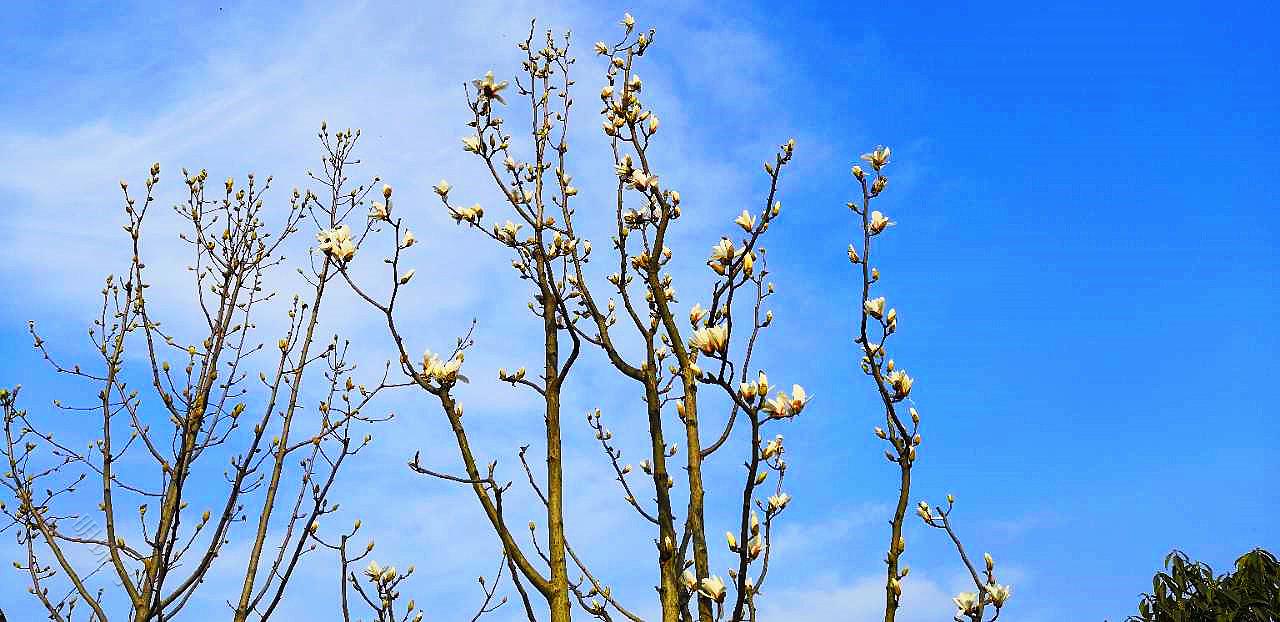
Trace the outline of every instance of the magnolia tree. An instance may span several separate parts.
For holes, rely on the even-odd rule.
[[[874,434],[891,446],[885,450],[885,458],[899,467],[899,491],[892,519],[890,542],[886,557],[887,570],[885,620],[889,622],[895,619],[902,592],[901,582],[909,575],[909,568],[901,563],[906,544],[902,533],[911,494],[911,474],[922,440],[919,432],[921,417],[911,396],[915,380],[888,355],[888,342],[898,329],[898,311],[888,305],[884,296],[873,297],[873,290],[880,281],[880,270],[870,264],[873,254],[873,243],[894,224],[882,211],[871,209],[871,204],[886,188],[889,178],[882,173],[890,161],[891,150],[887,147],[879,147],[860,157],[872,168],[870,173],[855,164],[850,171],[860,186],[861,198],[845,204],[858,218],[861,239],[848,247],[848,258],[860,274],[861,301],[856,340],[863,353],[859,368],[873,383],[884,407],[884,426],[874,427]],[[988,553],[984,554],[985,571],[981,573],[976,569],[952,526],[950,516],[954,507],[954,495],[947,494],[945,507],[932,507],[925,501],[919,502],[915,510],[925,525],[944,531],[953,543],[975,586],[975,591],[959,593],[953,600],[957,608],[955,621],[984,622],[987,611],[994,610],[989,620],[994,622],[1011,594],[1011,587],[996,582],[994,558]],[[901,417],[904,405],[910,422]]]
[[[208,173],[183,173],[189,198],[175,209],[190,229],[180,237],[191,245],[192,303],[178,312],[197,325],[168,330],[148,297],[150,284],[141,239],[161,173],[157,163],[150,170],[139,198],[120,182],[131,259],[120,274],[106,277],[100,309],[88,331],[92,361],[65,362],[30,323],[35,349],[57,373],[73,377],[89,388],[70,399],[52,401],[53,410],[33,413],[19,406],[20,389],[0,389],[3,418],[3,483],[13,500],[0,506],[24,556],[13,563],[52,620],[166,620],[182,612],[232,541],[248,550],[226,572],[242,573],[242,587],[225,597],[235,621],[270,619],[301,559],[314,549],[318,520],[339,508],[328,496],[340,470],[370,439],[353,438],[353,424],[376,421],[360,411],[387,383],[389,367],[372,387],[354,382],[345,342],[316,334],[326,290],[337,274],[334,260],[327,255],[309,268],[309,291],[288,303],[282,336],[268,346],[257,341],[257,311],[276,296],[262,287],[267,272],[284,261],[277,252],[322,200],[328,213],[359,203],[361,194],[292,194],[281,224],[273,230],[262,220],[270,177],[262,184],[251,174],[242,186],[229,177],[218,194],[207,195]],[[314,411],[300,402],[305,381],[322,397]],[[76,433],[92,429],[87,441]],[[330,159],[339,163],[339,146]]]
[[[226,545],[242,536],[249,555],[230,563],[243,575],[243,588],[225,596],[235,620],[270,618],[298,564],[311,551],[328,551],[337,561],[341,620],[420,621],[425,614],[399,587],[415,568],[402,571],[374,560],[371,546],[353,542],[361,521],[346,530],[320,529],[320,518],[338,509],[328,496],[341,465],[369,442],[355,428],[385,419],[361,414],[384,389],[401,388],[445,420],[462,471],[448,472],[416,454],[407,463],[414,472],[470,489],[500,548],[493,578],[480,580],[480,601],[472,620],[513,601],[529,620],[569,621],[573,615],[640,622],[653,611],[665,622],[756,621],[768,576],[776,524],[788,508],[786,449],[778,425],[804,414],[811,398],[795,377],[777,384],[755,363],[773,319],[765,234],[781,220],[780,181],[796,150],[793,139],[782,143],[763,165],[768,190],[732,220],[704,260],[710,285],[683,302],[677,299],[674,266],[690,254],[700,266],[704,254],[670,248],[683,214],[680,191],[662,180],[661,125],[636,70],[655,38],[626,15],[620,40],[593,44],[607,63],[595,101],[609,163],[570,161],[568,122],[577,102],[569,35],[529,32],[515,83],[487,74],[466,88],[468,134],[461,142],[503,200],[486,211],[443,180],[433,188],[442,210],[482,241],[502,249],[532,298],[526,305],[543,343],[542,358],[495,371],[499,380],[530,394],[543,411],[544,435],[513,452],[511,464],[478,453],[463,413],[465,354],[478,346],[474,323],[438,355],[406,327],[403,292],[417,284],[411,255],[418,241],[380,178],[351,185],[359,131],[320,131],[325,166],[311,177],[320,191],[294,191],[282,227],[272,236],[261,221],[266,187],[227,180],[222,199],[205,199],[206,174],[187,175],[189,200],[177,210],[189,222],[200,333],[186,338],[168,332],[149,310],[139,239],[160,168],[153,167],[140,205],[122,184],[133,257],[123,277],[108,278],[101,312],[89,334],[100,360],[93,368],[59,363],[32,326],[36,346],[57,372],[82,378],[100,390],[91,405],[54,403],[76,417],[91,417],[98,434],[84,450],[48,433],[48,417],[19,408],[17,390],[3,391],[5,483],[16,503],[3,507],[26,557],[16,564],[53,620],[69,620],[87,607],[86,619],[162,620],[180,614]],[[602,552],[576,549],[565,498],[576,489],[564,467],[566,426],[581,425],[582,412],[563,412],[568,397],[582,401],[572,373],[594,351],[632,392],[625,403],[597,403],[586,412],[586,422],[629,510],[646,529],[657,602],[643,602],[649,591],[623,594],[591,566]],[[885,428],[876,427],[901,475],[887,558],[885,621],[895,620],[905,578],[903,529],[921,424],[911,398],[913,380],[887,356],[887,341],[897,328],[897,312],[872,294],[880,273],[869,265],[873,241],[893,223],[869,205],[885,189],[888,147],[863,156],[873,171],[853,168],[863,199],[847,205],[860,217],[862,240],[848,255],[863,276],[857,342],[884,406]],[[335,286],[348,288],[376,312],[394,349],[393,360],[369,387],[355,382],[344,343],[315,336],[324,295]],[[262,281],[285,237],[306,227],[319,232],[305,276],[310,290],[289,306],[285,335],[271,348],[255,343],[252,311],[271,298]],[[990,555],[982,574],[971,564],[950,523],[953,498],[943,509],[919,503],[920,517],[952,538],[976,588],[955,598],[960,622],[997,618],[1010,590],[996,582]],[[593,233],[576,220],[575,168],[595,165],[612,169],[608,230]],[[638,401],[645,413],[640,428],[617,431],[648,440],[638,462],[625,459],[606,418]],[[513,481],[527,487],[541,521],[515,526],[508,517]],[[301,406],[303,380],[312,376],[323,396],[314,412]],[[705,475],[715,460],[743,465],[735,482]],[[518,103],[532,123],[512,130],[502,113]],[[106,527],[102,534],[67,528],[88,515]],[[229,459],[225,472],[196,469],[200,458]],[[354,271],[357,262],[382,260],[385,271]],[[712,527],[707,518],[728,513],[730,524]],[[118,469],[126,451],[144,456]],[[126,357],[126,347],[142,348],[142,356]],[[70,548],[98,554],[90,562]],[[254,385],[249,366],[263,367]],[[712,567],[727,554],[729,568]]]

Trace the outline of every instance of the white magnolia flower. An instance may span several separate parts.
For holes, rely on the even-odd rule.
[[[658,188],[658,175],[647,174],[640,170],[636,169],[632,173],[629,179],[632,186],[637,190],[643,192],[652,189]]]
[[[753,232],[755,225],[755,217],[746,210],[743,210],[734,222],[743,228],[747,232]]]
[[[786,493],[780,493],[767,498],[767,508],[772,512],[776,512],[784,509],[791,499],[790,495]]]
[[[807,395],[803,387],[797,384],[793,384],[791,398],[788,405],[792,415],[798,414],[804,408],[808,401],[812,399],[812,396]]]
[[[978,595],[973,592],[961,592],[954,597],[953,601],[961,615],[967,615],[972,613],[977,610],[979,601]]]
[[[416,243],[416,238],[410,230],[406,230],[401,243],[401,248],[408,248],[412,246]]]
[[[778,435],[767,443],[766,444],[762,451],[762,458],[766,459],[766,460],[778,454],[782,448],[782,436]]]
[[[874,235],[881,233],[887,227],[896,224],[888,219],[884,214],[877,210],[872,211],[867,227],[870,233]]]
[[[1011,595],[1012,586],[1008,585],[991,584],[986,587],[989,596],[993,604],[998,608],[1002,607]]]
[[[697,587],[698,583],[696,576],[689,570],[685,570],[682,576],[682,582],[686,589],[693,590]]]
[[[456,355],[447,362],[443,361],[436,355],[428,351],[424,354],[423,361],[423,373],[442,382],[446,382],[455,379],[463,361],[461,354]]]
[[[717,575],[701,579],[699,587],[699,591],[704,595],[718,602],[722,602],[726,594],[726,585]]]
[[[479,97],[483,100],[496,100],[501,103],[506,104],[500,93],[508,86],[508,81],[495,82],[493,72],[488,70],[483,79],[477,80],[473,80],[473,84],[477,91]]]
[[[862,154],[861,159],[871,164],[875,170],[879,170],[888,163],[891,151],[889,147],[881,146],[870,152],[872,153]]]
[[[885,297],[879,297],[877,298],[864,301],[864,308],[869,315],[874,318],[879,319],[882,317],[885,305]]]
[[[790,408],[791,400],[786,393],[779,391],[773,399],[767,399],[764,404],[762,410],[767,413],[773,418],[785,418],[791,415]]]
[[[452,187],[446,180],[442,180],[437,184],[433,188],[436,193],[442,197],[446,197],[451,189]]]
[[[458,222],[466,221],[470,223],[478,223],[483,216],[484,210],[478,203],[470,207],[459,208],[451,211],[450,215]]]
[[[516,240],[516,236],[522,225],[516,224],[509,220],[501,227],[494,226],[494,235],[507,244],[513,244]]]
[[[356,249],[351,234],[350,228],[344,224],[339,227],[320,231],[317,236],[319,250],[337,259],[348,261],[354,256]]]
[[[697,325],[706,315],[707,311],[701,307],[700,303],[696,303],[690,312],[690,321],[692,325]]]
[[[716,326],[696,330],[690,340],[690,345],[707,355],[715,353],[723,354],[727,351],[728,339],[728,330],[727,325],[721,324]]]

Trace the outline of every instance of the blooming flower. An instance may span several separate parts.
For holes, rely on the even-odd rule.
[[[474,136],[468,136],[461,139],[464,146],[464,151],[476,153],[480,153],[482,149],[483,145],[478,137]]]
[[[878,297],[880,298],[865,300],[864,303],[864,308],[869,315],[877,319],[881,318],[884,311],[885,303],[885,297]]]
[[[791,415],[798,414],[812,397],[807,395],[802,386],[793,383],[791,399],[789,404]]]
[[[971,592],[961,592],[954,597],[953,601],[959,611],[958,615],[967,615],[972,613],[978,609],[978,594]]]
[[[881,146],[870,152],[872,153],[862,154],[861,159],[870,163],[875,170],[879,171],[882,167],[888,163],[891,151],[889,147]]]
[[[761,454],[762,458],[767,460],[780,452],[782,448],[782,436],[778,435],[767,443],[763,449]]]
[[[747,210],[743,210],[734,222],[743,228],[747,232],[753,232],[755,225],[755,218]]]
[[[785,392],[779,391],[773,399],[766,399],[764,404],[762,410],[774,418],[785,418],[793,414],[790,410],[791,401]]]
[[[998,608],[1002,607],[1011,595],[1012,588],[1008,585],[991,584],[986,587],[989,596],[993,604]]]
[[[410,230],[406,230],[401,243],[401,248],[408,248],[416,243],[416,238]]]
[[[728,330],[727,325],[721,324],[716,326],[696,330],[690,339],[690,345],[707,355],[718,353],[722,354],[726,352],[728,341]]]
[[[722,602],[726,594],[726,587],[723,581],[717,575],[701,579],[699,587],[699,591],[707,597],[718,602]]]
[[[502,241],[506,243],[511,244],[515,242],[515,237],[522,225],[516,224],[508,219],[502,227],[494,226],[494,234]]]
[[[478,223],[483,216],[484,210],[478,203],[470,207],[453,209],[450,214],[456,222],[466,221],[473,224]]]
[[[354,256],[356,249],[354,243],[351,239],[351,232],[349,227],[345,224],[337,228],[324,230],[317,233],[318,247],[321,251],[337,259],[348,261]]]
[[[770,512],[776,512],[784,509],[791,499],[790,495],[786,493],[781,493],[768,497],[767,506]]]
[[[900,370],[890,373],[888,377],[898,396],[905,397],[909,394],[912,388],[914,381],[905,371]]]
[[[695,325],[705,317],[707,311],[701,307],[700,303],[696,303],[690,312],[690,321],[692,325]]]
[[[658,176],[645,173],[637,169],[632,172],[630,179],[631,185],[637,190],[643,192],[652,189],[658,188]]]
[[[473,84],[478,92],[478,96],[483,100],[496,100],[501,103],[506,104],[500,93],[508,86],[508,81],[495,82],[493,72],[488,70],[482,80],[473,80]]]
[[[452,186],[445,180],[441,180],[440,182],[433,187],[434,191],[441,197],[446,197],[451,189]]]
[[[428,351],[424,354],[423,361],[423,373],[427,376],[435,379],[441,382],[451,381],[456,378],[463,360],[460,353],[445,363],[436,355]]]
[[[876,235],[880,233],[889,226],[896,224],[888,219],[884,214],[877,210],[872,210],[868,224],[868,230],[872,235]]]
[[[369,217],[372,219],[377,220],[384,220],[388,219],[389,213],[383,203],[379,202],[373,202],[371,206]]]

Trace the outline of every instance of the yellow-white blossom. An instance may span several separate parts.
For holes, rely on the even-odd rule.
[[[323,230],[317,233],[318,249],[334,258],[348,261],[354,256],[356,249],[351,234],[350,228],[345,224],[336,228]]]
[[[658,187],[658,176],[644,173],[642,170],[637,169],[633,171],[629,180],[633,188],[639,191],[644,192]]]
[[[410,269],[400,276],[398,281],[400,285],[406,284],[412,279],[416,272],[416,269]]]
[[[470,207],[459,208],[452,210],[450,214],[456,222],[460,222],[465,221],[471,223],[478,223],[483,216],[484,212],[482,207],[477,203]]]
[[[870,163],[875,170],[879,171],[882,167],[888,163],[891,151],[889,147],[881,146],[870,152],[872,153],[862,154],[861,159]]]
[[[722,602],[726,595],[726,585],[717,575],[701,579],[699,586],[699,591],[707,597],[718,602]]]
[[[873,235],[879,234],[886,228],[895,224],[884,214],[877,210],[873,210],[871,214],[867,227],[869,232]]]
[[[728,341],[728,330],[727,325],[722,324],[714,326],[701,328],[695,331],[690,340],[690,345],[707,355],[718,353],[722,354],[726,352]]]
[[[793,384],[791,397],[789,405],[791,414],[794,415],[798,414],[812,397],[807,394],[801,385]]]
[[[448,361],[443,361],[436,355],[428,351],[424,354],[423,361],[423,373],[427,376],[442,382],[452,381],[457,375],[463,360],[461,352]]]
[[[776,512],[784,509],[791,499],[790,495],[784,492],[768,497],[767,502],[767,506],[770,512]]]
[[[685,588],[692,591],[697,587],[698,583],[696,576],[689,570],[685,570],[682,575],[682,582]]]
[[[510,244],[515,242],[517,234],[522,225],[516,224],[508,219],[502,227],[494,226],[494,235],[500,240],[506,243]]]
[[[879,319],[881,318],[884,311],[886,301],[884,297],[878,297],[878,298],[866,300],[864,302],[864,308],[869,315],[874,318]]]
[[[401,248],[408,248],[412,246],[416,243],[416,238],[410,230],[406,230],[401,243]]]
[[[781,451],[783,437],[778,435],[766,444],[761,453],[761,457],[766,460],[776,455]]]
[[[1012,587],[1008,585],[990,584],[986,586],[988,595],[994,605],[998,608],[1002,607],[1011,595]]]
[[[696,303],[690,312],[690,321],[692,325],[698,324],[706,315],[707,311],[701,307],[700,303]]]
[[[378,220],[385,220],[388,218],[389,214],[385,205],[381,202],[373,202],[371,206],[369,215],[371,219]]]
[[[464,151],[476,153],[480,153],[483,145],[480,139],[476,136],[468,136],[461,139],[464,146]]]
[[[973,592],[962,592],[953,597],[953,601],[961,615],[967,615],[976,611],[979,604],[979,599],[977,594]]]
[[[609,53],[609,49],[605,42],[601,41],[597,41],[594,45],[594,50],[597,54],[601,55],[605,55]]]
[[[433,187],[435,193],[442,197],[447,197],[448,194],[452,187],[447,180],[442,180]]]
[[[483,100],[496,100],[505,105],[505,101],[500,93],[508,86],[508,81],[495,82],[493,72],[488,70],[483,79],[477,80],[473,80],[473,84],[477,91],[479,97]]]
[[[732,532],[726,532],[725,535],[728,547],[730,551],[737,552],[738,550],[738,545],[737,540],[735,536]]]
[[[748,211],[744,209],[734,222],[743,228],[747,232],[753,232],[755,225],[755,217]]]
[[[891,384],[894,388],[898,396],[905,397],[910,394],[914,381],[904,370],[898,370],[889,374],[888,378]]]

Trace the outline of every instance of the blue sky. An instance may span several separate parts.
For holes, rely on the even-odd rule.
[[[1279,21],[1274,4],[1105,3],[1031,7],[1021,3],[827,6],[823,3],[633,5],[607,10],[585,5],[485,4],[435,13],[407,4],[314,5],[288,12],[232,2],[177,8],[146,4],[7,7],[21,29],[0,39],[0,133],[0,240],[10,251],[0,270],[0,385],[27,385],[33,410],[70,386],[50,378],[30,349],[24,322],[36,317],[68,352],[78,352],[100,277],[120,264],[116,179],[141,179],[151,161],[161,159],[175,201],[177,167],[209,168],[211,175],[275,174],[280,199],[319,155],[312,138],[319,122],[364,128],[366,166],[397,184],[397,196],[419,197],[425,271],[449,295],[422,300],[423,341],[442,344],[474,315],[481,321],[479,352],[468,365],[497,367],[531,351],[519,284],[502,260],[433,211],[429,186],[442,177],[484,200],[480,173],[457,145],[466,118],[459,84],[490,69],[509,76],[519,67],[514,42],[534,14],[556,29],[573,28],[580,51],[610,36],[624,8],[660,34],[642,73],[664,119],[667,180],[681,188],[692,215],[681,232],[692,280],[700,254],[763,189],[758,163],[790,135],[799,142],[794,169],[783,184],[784,221],[770,234],[779,326],[765,359],[771,375],[801,382],[819,397],[801,419],[787,425],[797,504],[781,537],[771,619],[875,619],[893,471],[879,456],[874,398],[852,355],[853,276],[843,252],[855,229],[843,203],[855,195],[848,168],[860,153],[881,142],[895,149],[883,209],[900,224],[882,239],[883,292],[902,315],[896,358],[920,379],[914,392],[925,420],[915,497],[934,500],[955,492],[959,527],[971,550],[991,550],[1016,587],[1008,615],[1017,620],[1117,620],[1132,612],[1164,554],[1176,546],[1222,570],[1250,547],[1280,548],[1280,464],[1274,402],[1280,305],[1276,174],[1280,172],[1280,52],[1268,26]],[[473,499],[404,473],[403,460],[445,430],[427,411],[397,420],[345,493],[344,505],[403,503],[406,510],[364,520],[405,558],[451,557],[419,584],[419,601],[456,594],[492,562],[466,546],[492,547],[491,537],[467,523]],[[943,536],[915,526],[908,533],[908,603],[919,602],[917,620],[944,617],[963,578]],[[527,403],[498,389],[465,399],[487,449],[506,460],[531,428],[508,418]],[[607,542],[615,530],[637,530],[619,504],[578,500],[605,518],[580,528],[583,542]],[[351,317],[334,325],[357,341],[370,362],[387,355],[381,333],[350,301]],[[587,158],[604,143],[585,114],[580,120],[584,197],[611,171]],[[602,552],[598,561],[644,602],[649,578]],[[601,467],[585,426],[574,433],[581,474]],[[572,407],[587,409],[602,374],[587,370]],[[12,581],[0,593],[0,607],[22,613],[26,594]],[[580,92],[593,93],[602,80],[594,62],[584,58]],[[175,244],[156,243],[155,254],[180,265]],[[413,395],[387,405],[413,412]]]

